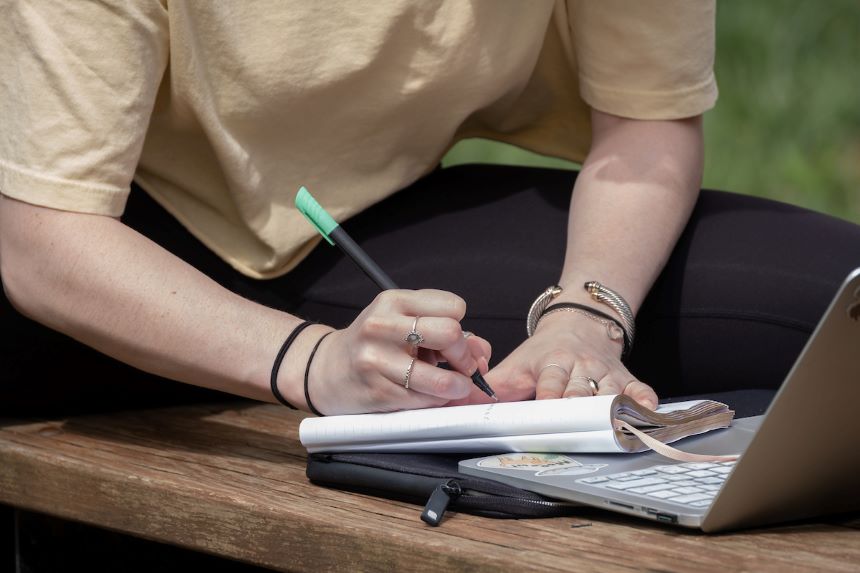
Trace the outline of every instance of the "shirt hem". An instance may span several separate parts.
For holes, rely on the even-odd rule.
[[[119,217],[123,213],[131,187],[121,188],[99,183],[86,183],[38,173],[31,170],[0,159],[0,193],[8,197],[34,205],[66,211]]]
[[[715,78],[712,73],[704,82],[681,89],[666,91],[628,90],[616,89],[598,85],[581,75],[580,94],[585,102],[594,109],[622,117],[644,120],[673,120],[697,116],[714,107],[718,96],[718,90]]]

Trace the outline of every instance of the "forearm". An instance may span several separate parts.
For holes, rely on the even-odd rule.
[[[701,121],[697,118],[674,121],[639,121],[623,119],[593,112],[594,139],[592,149],[576,182],[570,210],[566,256],[560,283],[565,289],[559,300],[586,300],[588,296],[582,286],[587,280],[599,281],[623,296],[635,313],[666,262],[690,215],[700,187],[703,161]]]
[[[62,212],[33,206],[0,197],[0,221],[3,282],[11,301],[23,312],[38,321],[133,366],[164,377],[257,399],[272,401],[268,378],[274,356],[287,333],[299,322],[297,318],[251,302],[233,294],[175,256],[118,221],[107,217]],[[305,364],[288,358],[283,367],[280,388],[288,400],[300,406],[305,402],[297,381]],[[303,336],[289,354],[305,356]]]

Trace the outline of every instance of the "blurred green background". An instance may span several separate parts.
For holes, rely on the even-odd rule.
[[[720,93],[716,107],[705,115],[706,162],[703,186],[764,196],[789,202],[860,223],[860,0],[769,0],[764,2],[735,0],[718,3],[716,72]],[[481,140],[469,140],[458,143],[443,159],[444,166],[470,162],[483,162],[577,168],[574,164],[554,158],[544,157],[507,145]]]

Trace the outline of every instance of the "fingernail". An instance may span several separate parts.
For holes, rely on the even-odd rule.
[[[473,375],[477,370],[478,372],[479,365],[477,361],[474,361],[474,362],[470,364],[469,369],[468,367],[469,376]]]

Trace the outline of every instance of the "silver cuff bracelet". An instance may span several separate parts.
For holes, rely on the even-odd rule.
[[[549,287],[534,301],[529,310],[527,317],[527,334],[530,338],[534,333],[538,322],[544,311],[553,299],[564,290],[559,285],[554,285]]]

